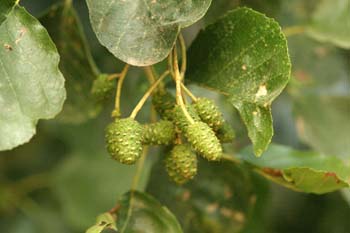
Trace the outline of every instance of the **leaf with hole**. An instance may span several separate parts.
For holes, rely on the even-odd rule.
[[[243,120],[247,127],[249,136],[254,145],[255,154],[260,155],[265,151],[272,138],[273,133],[271,111],[270,107],[272,102],[282,91],[288,82],[291,68],[285,36],[282,34],[280,26],[272,19],[267,17],[262,14],[247,8],[240,8],[230,12],[200,33],[191,46],[189,50],[189,67],[187,75],[188,79],[204,87],[208,88],[226,95],[228,99],[238,110]]]

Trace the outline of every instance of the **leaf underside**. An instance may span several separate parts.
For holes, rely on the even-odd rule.
[[[7,16],[6,20],[0,25],[0,129],[0,150],[9,150],[28,141],[35,133],[35,128],[36,124],[39,119],[48,119],[52,118],[61,111],[65,98],[64,79],[58,68],[59,56],[56,49],[47,32],[37,20],[29,14],[21,7],[15,6]]]
[[[145,66],[154,64],[160,62],[168,55],[174,44],[181,28],[191,25],[203,16],[210,6],[211,0],[131,0],[127,1],[119,0],[87,0],[90,16],[90,21],[99,41],[112,53],[118,58],[129,64],[137,66]]]

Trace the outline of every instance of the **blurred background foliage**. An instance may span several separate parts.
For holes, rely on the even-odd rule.
[[[109,114],[113,104],[111,101],[98,117],[79,124],[63,123],[60,119],[40,122],[37,134],[30,143],[0,154],[0,232],[9,233],[66,233],[82,232],[95,221],[97,215],[113,207],[121,195],[130,189],[135,167],[122,165],[111,161],[105,150],[104,143],[104,127],[110,120]],[[273,103],[273,111],[275,134],[273,142],[301,149],[312,149],[330,156],[339,156],[345,163],[350,164],[350,51],[326,42],[320,42],[309,37],[303,26],[313,22],[313,14],[322,2],[317,0],[306,1],[298,0],[283,1],[279,0],[215,0],[206,16],[196,24],[182,31],[189,45],[200,29],[209,24],[229,10],[239,6],[248,6],[276,19],[285,31],[288,38],[289,50],[293,65],[291,81],[285,92]],[[210,179],[210,169],[204,170],[200,177],[202,184],[176,189],[178,193],[171,192],[173,185],[167,180],[151,181],[155,177],[165,172],[157,170],[157,159],[163,155],[163,151],[154,149],[149,155],[138,189],[147,191],[169,207],[179,217],[185,232],[235,232],[240,231],[248,233],[343,233],[350,232],[350,190],[344,190],[323,195],[308,194],[295,192],[255,175],[246,176],[248,169],[236,168],[233,177],[226,174],[224,169],[214,179]],[[236,215],[236,223],[228,222],[223,223],[224,228],[217,227],[203,217],[193,218],[191,226],[186,226],[186,216],[180,214],[201,211],[205,214],[210,214],[210,207],[215,209],[215,202],[222,198],[215,193],[218,184],[227,185],[236,190],[232,201],[225,204],[228,209],[232,205],[238,208],[244,216]],[[74,6],[80,18],[90,48],[95,61],[100,70],[105,73],[114,73],[120,71],[123,64],[115,58],[103,47],[99,44],[90,26],[86,3],[82,0],[74,0]],[[140,69],[133,68],[125,83],[122,99],[122,112],[128,115],[149,84]],[[218,95],[194,86],[190,86],[196,94],[208,96],[214,98],[237,131],[237,139],[234,146],[228,146],[226,150],[231,151],[235,148],[241,148],[249,144],[246,132],[235,110]],[[21,3],[30,13],[39,18],[49,7],[60,1],[48,0],[22,0]],[[186,194],[188,190],[194,193],[199,192],[198,201],[191,204],[173,201]],[[140,121],[148,121],[148,110],[143,110],[139,117]],[[251,205],[252,198],[255,205]],[[228,164],[225,169],[230,169]]]

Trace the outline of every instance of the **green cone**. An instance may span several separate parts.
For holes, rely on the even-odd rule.
[[[197,171],[197,160],[196,155],[191,149],[190,145],[175,145],[171,151],[165,159],[165,166],[168,174],[171,179],[178,184],[184,184],[190,180],[196,175]]]
[[[113,92],[113,90],[115,87],[115,82],[107,79],[108,75],[104,74],[102,74],[98,76],[96,80],[94,80],[91,92],[96,102],[103,102],[105,101],[112,96]]]
[[[143,140],[143,144],[148,145],[168,145],[172,143],[175,139],[176,134],[175,133],[175,129],[173,123],[170,121],[162,120],[160,121],[155,123],[144,125]]]
[[[189,124],[189,122],[184,113],[182,109],[179,105],[176,105],[174,109],[173,110],[173,116],[175,124],[182,132],[185,132]],[[201,120],[197,114],[194,108],[190,105],[186,105],[187,111],[194,121],[199,121]]]
[[[195,123],[188,125],[185,135],[188,140],[196,152],[201,155],[208,160],[211,161],[219,160],[221,158],[222,154],[222,148],[220,143],[218,139],[213,131],[206,123],[202,122],[195,122]]]
[[[233,141],[235,137],[235,132],[234,130],[229,123],[225,122],[224,123],[216,132],[216,135],[218,139],[219,139],[221,143],[229,143]]]
[[[114,122],[107,126],[105,138],[107,146],[108,151],[112,157],[114,159],[124,164],[133,164],[140,158],[142,151],[142,141],[143,129],[141,125],[135,120],[130,118],[126,118],[122,119],[116,119]]]
[[[196,102],[192,104],[194,108],[197,112],[202,121],[209,125],[214,131],[216,131],[223,125],[225,121],[221,112],[214,102],[214,101],[211,100],[206,98],[199,98]]]
[[[152,101],[153,105],[155,109],[162,119],[171,120],[173,119],[172,112],[173,109],[176,103],[175,97],[171,95],[172,94],[167,91],[163,90],[158,90],[153,94]]]

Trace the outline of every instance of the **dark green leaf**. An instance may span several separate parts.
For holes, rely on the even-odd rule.
[[[350,167],[336,157],[328,156],[324,156],[318,153],[314,152],[297,151],[287,147],[279,145],[271,145],[269,149],[265,152],[263,157],[257,159],[254,155],[251,147],[244,149],[241,153],[241,159],[255,166],[258,172],[273,181],[297,191],[320,194],[334,191],[346,187],[350,187]]]
[[[170,209],[178,218],[183,228],[184,232],[197,233],[230,233],[237,232],[244,226],[255,203],[256,198],[250,174],[245,170],[230,161],[225,161],[214,163],[201,160],[198,169],[198,174],[194,180],[183,186],[179,186],[172,182],[167,176],[163,163],[159,162],[152,170],[150,181],[147,190]]]
[[[295,103],[294,110],[296,114],[297,125],[299,134],[302,139],[309,144],[316,150],[322,153],[341,157],[346,160],[350,161],[350,97],[323,96],[319,97],[313,96],[307,96],[295,99]]]
[[[7,16],[16,4],[17,2],[17,0],[2,0],[0,3],[0,26],[4,20],[5,20]]]
[[[340,47],[346,48],[350,48],[350,0],[322,0],[319,5],[314,14],[310,25],[308,29],[308,34],[317,40],[330,42]]]
[[[110,159],[106,153],[100,153],[91,158],[84,156],[74,156],[63,163],[58,169],[54,175],[53,188],[59,199],[62,207],[65,218],[75,227],[80,230],[85,230],[94,222],[97,215],[111,208],[115,203],[117,198],[129,190],[131,186],[136,167],[132,166],[123,165]],[[139,187],[142,191],[148,179],[148,173],[150,170],[150,164],[147,163],[145,167]]]
[[[248,129],[248,133],[254,145],[256,155],[260,155],[267,147],[272,137],[273,133],[270,106],[272,101],[279,95],[286,85],[289,79],[290,73],[290,62],[287,47],[286,40],[278,24],[273,20],[259,13],[247,8],[240,8],[230,12],[224,17],[201,32],[190,48],[189,53],[189,63],[188,78],[200,85],[219,92],[227,96],[230,102],[239,110],[240,114]]]
[[[147,194],[135,191],[133,191],[126,194],[121,198],[120,203],[121,207],[118,211],[117,224],[119,229],[121,233],[153,233],[157,232],[166,233],[182,233],[181,228],[176,218],[166,207],[161,205],[157,200]]]
[[[36,19],[26,12],[24,8],[15,6],[0,27],[0,131],[0,150],[6,150],[11,149],[30,140],[35,133],[35,125],[39,119],[48,119],[52,118],[61,111],[65,98],[64,79],[58,68],[59,56],[56,49],[47,32]]]
[[[90,118],[95,117],[101,108],[97,105],[90,92],[94,78],[95,80],[99,73],[93,60],[91,55],[79,20],[74,9],[70,6],[65,6],[60,4],[51,8],[41,19],[42,24],[46,27],[57,47],[61,57],[60,68],[66,79],[67,97],[63,110],[58,116],[58,120],[65,122],[76,123],[80,123]]]
[[[151,65],[159,62],[165,58],[169,53],[174,44],[180,29],[190,25],[202,17],[210,6],[211,0],[136,0],[132,1],[114,0],[87,0],[90,14],[90,18],[92,26],[98,38],[103,45],[118,58],[129,64],[137,66],[142,66]]]

